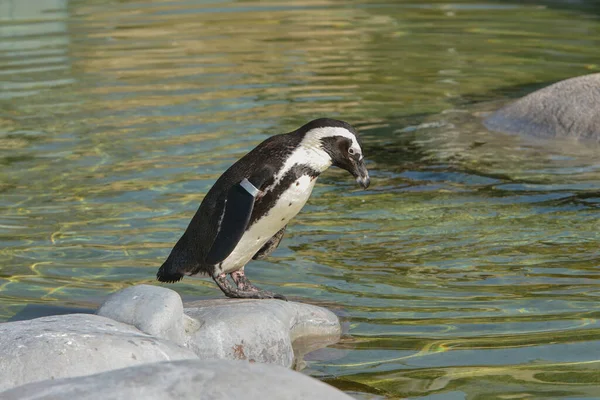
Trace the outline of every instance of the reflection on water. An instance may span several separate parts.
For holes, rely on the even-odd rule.
[[[73,83],[69,76],[69,60],[67,55],[69,43],[69,36],[67,30],[67,0],[2,0],[0,4],[0,52],[1,56],[0,65],[0,100],[7,100],[12,98],[39,94],[41,90]]]
[[[32,1],[0,0],[0,242],[0,318],[7,320],[27,304],[93,308],[108,292],[137,283],[152,283],[155,272],[197,208],[204,194],[224,169],[265,137],[295,128],[313,117],[328,116],[349,120],[361,130],[374,183],[368,191],[360,191],[346,173],[332,170],[323,176],[304,212],[296,219],[275,255],[247,267],[256,284],[296,299],[325,305],[342,314],[349,334],[338,344],[306,356],[307,372],[362,398],[596,398],[600,384],[598,208],[600,201],[599,149],[571,142],[550,145],[484,131],[479,117],[498,105],[479,101],[502,101],[544,83],[599,70],[600,23],[595,8],[547,8],[535,3],[480,3],[332,1],[259,2],[60,0]],[[211,281],[187,279],[172,287],[189,299],[222,296]]]

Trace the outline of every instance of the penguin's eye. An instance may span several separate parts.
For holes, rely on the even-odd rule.
[[[354,155],[355,154],[355,150],[353,148],[349,148],[348,152],[349,152],[350,155]]]

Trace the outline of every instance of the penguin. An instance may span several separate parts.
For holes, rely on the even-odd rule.
[[[319,175],[333,165],[346,170],[356,178],[356,182],[365,189],[369,186],[370,180],[357,131],[348,122],[326,118],[311,121],[294,131],[269,137],[236,162],[220,176],[204,198],[188,226],[156,274],[159,282],[177,282],[185,276],[200,274],[209,275],[226,296],[231,298],[278,299],[287,300],[283,295],[260,289],[253,285],[245,275],[244,267],[251,260],[264,259],[277,248],[291,219],[301,210],[309,198]],[[233,279],[233,285],[228,279],[228,274]]]

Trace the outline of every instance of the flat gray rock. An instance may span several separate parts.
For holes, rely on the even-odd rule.
[[[0,393],[0,397],[4,400],[130,400],[134,399],[155,400],[185,400],[200,399],[223,400],[243,399],[248,400],[311,400],[315,399],[348,400],[352,398],[338,390],[303,374],[275,366],[223,360],[215,361],[186,360],[182,361],[155,363],[106,372],[89,376],[46,381],[29,384]]]
[[[184,310],[180,296],[173,290],[159,286],[139,285],[125,289],[110,296],[97,312],[99,314],[136,327],[146,333],[162,338],[172,340],[192,350],[202,359],[218,359],[251,360],[258,362],[276,364],[288,367],[294,364],[294,351],[292,345],[295,341],[303,344],[303,352],[335,343],[339,340],[341,330],[338,317],[327,309],[307,304],[277,300],[247,300],[229,299],[203,300],[187,304]]]
[[[198,358],[193,352],[169,341],[150,336],[130,326],[99,316],[87,314],[71,314],[58,316],[44,317],[26,321],[9,322],[0,324],[0,391],[27,383],[48,379],[88,375],[104,371],[152,362]]]
[[[528,135],[546,138],[573,138],[600,141],[600,72],[564,80],[534,92],[495,112],[484,121],[485,126],[490,130],[508,133]]]
[[[291,367],[294,361],[294,352],[292,346],[293,341],[302,341],[309,347],[324,347],[339,340],[341,329],[337,316],[327,309],[307,304],[277,300],[240,300],[221,299],[217,300],[205,300],[187,304],[184,312],[200,324],[200,328],[190,334],[188,345],[201,359],[230,359],[249,360]]]

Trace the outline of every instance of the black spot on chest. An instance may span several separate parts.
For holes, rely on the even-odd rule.
[[[296,164],[286,173],[276,186],[262,197],[256,201],[248,227],[249,228],[258,220],[267,214],[274,206],[283,193],[293,185],[301,177],[305,175],[315,178],[319,176],[319,172],[306,165]]]

